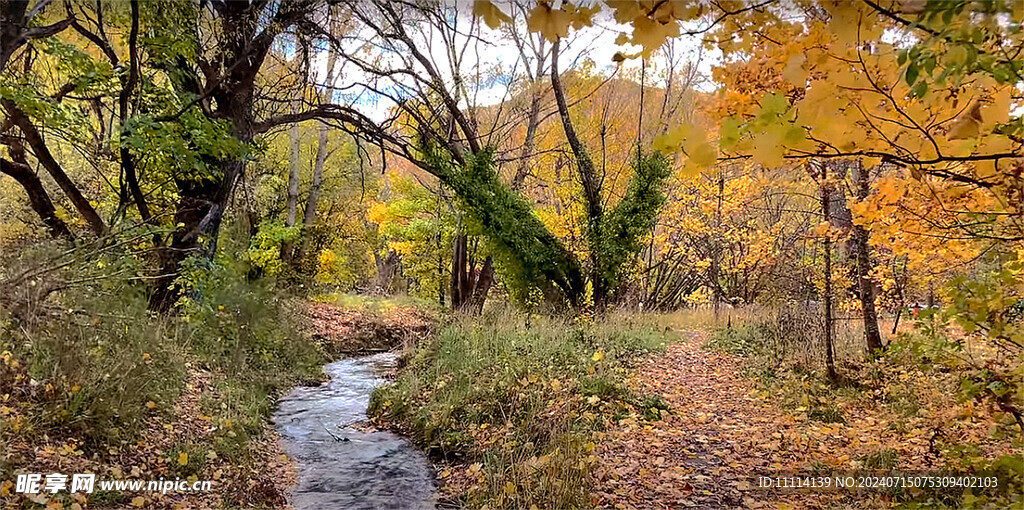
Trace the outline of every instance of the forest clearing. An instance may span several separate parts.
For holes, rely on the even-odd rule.
[[[437,1],[339,0],[0,0],[0,505],[13,509],[677,509],[1024,508],[1024,3],[1017,0],[609,0]]]

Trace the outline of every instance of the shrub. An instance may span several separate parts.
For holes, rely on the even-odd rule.
[[[206,395],[201,402],[204,412],[233,424],[228,432],[217,437],[217,453],[230,456],[242,453],[249,439],[261,432],[263,421],[271,412],[277,395],[298,383],[312,381],[319,377],[324,356],[296,321],[301,315],[293,308],[299,305],[291,301],[275,288],[275,281],[270,278],[251,280],[246,277],[248,266],[219,256],[215,264],[205,267],[192,266],[184,283],[189,291],[180,304],[183,336],[187,347],[199,362],[213,372],[216,392]]]

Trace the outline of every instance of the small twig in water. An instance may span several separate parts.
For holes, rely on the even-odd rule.
[[[347,442],[350,439],[341,437],[333,433],[321,422],[321,425],[325,431],[326,432],[334,439],[337,441]]]

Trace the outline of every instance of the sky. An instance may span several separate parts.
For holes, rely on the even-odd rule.
[[[469,95],[476,106],[487,106],[499,103],[508,98],[514,75],[518,79],[524,74],[524,64],[513,40],[501,30],[491,30],[480,22],[479,40],[474,42],[464,54],[461,67],[465,77],[470,78],[479,73],[486,78],[470,85]],[[640,59],[630,59],[618,65],[611,59],[616,52],[635,53],[640,49],[631,45],[619,46],[614,43],[620,33],[630,33],[632,28],[616,23],[608,11],[596,14],[593,25],[574,31],[563,45],[558,67],[563,72],[581,64],[588,59],[593,62],[595,72],[608,76],[617,70],[620,78],[639,79],[641,64]],[[364,88],[354,87],[339,95],[337,100],[350,104],[376,122],[388,118],[393,102]],[[677,50],[684,59],[693,62],[699,61],[698,70],[707,77],[716,60],[716,54],[700,50],[698,37],[683,37],[675,40]],[[450,84],[453,74],[447,70],[443,40],[440,34],[422,29],[418,46],[420,50],[430,54]],[[657,87],[660,83],[659,72],[667,63],[663,55],[657,53],[647,64],[646,83]],[[371,78],[349,64],[342,69],[336,85],[370,82]],[[471,4],[460,1],[456,23],[461,32],[465,32],[469,24],[479,21],[471,19]],[[402,82],[400,78],[390,85],[377,81],[377,88],[396,91],[401,88]],[[320,54],[320,75],[326,75],[326,59]],[[461,46],[468,40],[465,34],[456,36],[457,45]],[[353,43],[353,47],[346,51],[358,51],[359,44]],[[378,52],[376,57],[386,59],[387,56]],[[713,88],[709,79],[704,87]],[[501,6],[506,12],[510,12],[507,6]]]

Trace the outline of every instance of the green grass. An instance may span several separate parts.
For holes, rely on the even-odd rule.
[[[637,357],[664,347],[666,339],[661,329],[612,319],[600,324],[523,316],[504,311],[477,319],[466,318],[443,329],[413,354],[408,366],[391,385],[376,390],[371,401],[371,415],[397,425],[434,455],[469,464],[477,487],[464,494],[462,503],[470,507],[531,508],[577,508],[590,506],[586,475],[595,459],[591,453],[596,434],[615,418],[635,414],[657,419],[666,406],[659,396],[636,397],[622,382]]]
[[[372,313],[382,314],[393,308],[400,308],[413,307],[426,312],[434,312],[442,309],[436,300],[428,300],[406,295],[384,296],[373,296],[336,292],[323,293],[312,296],[311,301],[331,304],[343,308],[349,308],[362,309]]]

